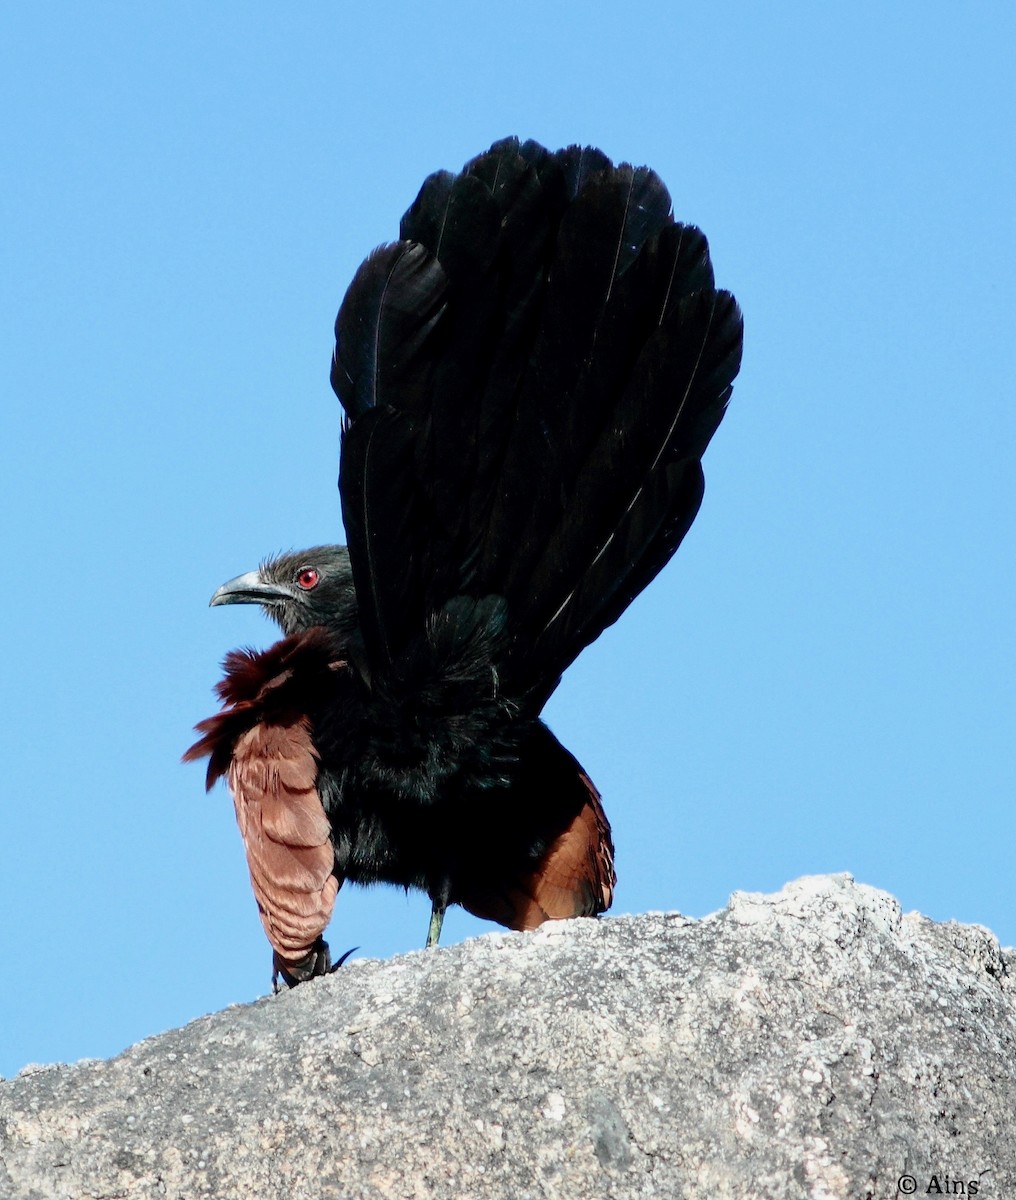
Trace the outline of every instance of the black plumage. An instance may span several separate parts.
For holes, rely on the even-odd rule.
[[[701,457],[722,418],[741,357],[741,315],[731,295],[715,289],[706,241],[699,229],[674,222],[667,188],[649,168],[614,167],[599,150],[574,147],[552,154],[534,143],[505,138],[463,168],[430,176],[401,222],[401,240],[372,253],[357,272],[338,313],[331,382],[345,410],[339,491],[348,545],[283,555],[220,589],[212,603],[261,602],[291,638],[284,651],[233,661],[220,691],[227,705],[188,756],[211,755],[209,781],[228,773],[245,837],[270,837],[247,814],[273,802],[270,747],[314,766],[314,787],[330,832],[334,881],[391,882],[427,890],[438,917],[449,902],[520,929],[552,917],[596,914],[609,905],[614,879],[609,827],[590,779],[538,718],[566,666],[617,617],[668,561],[693,522],[702,497]],[[307,917],[301,938],[273,936],[273,912],[328,907],[292,897],[323,894],[320,845],[314,842],[313,871],[251,869],[259,904],[281,968],[290,982],[323,969],[320,917]]]

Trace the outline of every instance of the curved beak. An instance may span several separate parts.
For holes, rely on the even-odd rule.
[[[230,580],[217,589],[209,601],[209,606],[250,603],[265,605],[275,604],[292,599],[292,592],[282,584],[264,581],[258,571],[251,571]]]

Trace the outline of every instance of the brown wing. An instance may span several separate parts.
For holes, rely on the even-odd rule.
[[[550,843],[535,869],[498,887],[478,889],[460,899],[460,903],[473,914],[521,931],[534,929],[549,920],[596,916],[610,908],[616,881],[611,834],[598,791],[586,774],[579,768],[577,781],[572,777],[572,787],[581,789],[583,794],[579,809],[564,829]]]
[[[276,954],[276,966],[295,979],[327,969],[327,952],[320,938],[330,919],[341,880],[336,875],[330,828],[317,788],[319,765],[306,708],[327,695],[344,663],[337,660],[327,634],[318,628],[284,639],[263,653],[234,652],[227,657],[225,678],[217,689],[226,705],[222,711],[197,726],[202,738],[184,754],[185,762],[209,756],[208,788],[222,775],[227,776],[246,853],[252,885],[264,928]]]
[[[553,842],[536,871],[521,880],[511,893],[516,905],[510,919],[504,923],[513,929],[526,930],[536,928],[545,921],[583,916],[595,916],[610,908],[616,877],[613,862],[613,848],[609,826],[601,805],[599,793],[584,772],[580,777],[589,794],[588,800],[565,831]]]
[[[228,773],[239,828],[243,838],[252,885],[264,929],[282,965],[292,968],[308,957],[330,920],[340,882],[333,872],[334,856],[329,824],[316,788],[318,766],[306,718],[287,725],[260,722],[237,739]]]

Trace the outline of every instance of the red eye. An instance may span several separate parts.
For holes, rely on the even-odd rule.
[[[309,590],[313,588],[318,584],[320,576],[318,571],[312,567],[304,567],[297,573],[296,580],[298,586],[305,590]]]

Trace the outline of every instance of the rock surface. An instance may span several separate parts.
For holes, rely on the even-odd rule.
[[[674,913],[559,923],[526,935],[494,934],[443,950],[411,954],[388,962],[360,961],[294,992],[221,1012],[135,1046],[113,1060],[37,1069],[0,1085],[0,1196],[5,1198],[244,1197],[496,1200],[621,1198],[894,1197],[899,1194],[1016,1197],[1016,984],[1013,959],[986,930],[903,915],[895,899],[842,875],[800,879],[773,896],[736,893],[727,909],[695,922]]]

